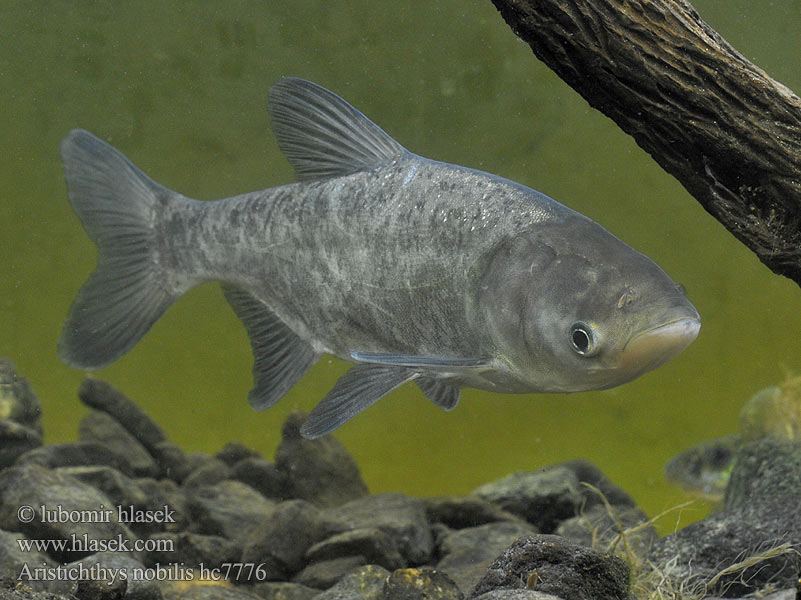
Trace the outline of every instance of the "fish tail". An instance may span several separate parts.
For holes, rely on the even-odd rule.
[[[170,278],[159,268],[155,223],[159,206],[175,194],[149,178],[116,149],[84,130],[74,130],[61,142],[61,151],[70,202],[88,235],[98,247],[97,266],[79,291],[64,325],[58,347],[58,354],[62,361],[71,366],[86,369],[99,369],[113,362],[132,348],[183,291],[169,284]]]

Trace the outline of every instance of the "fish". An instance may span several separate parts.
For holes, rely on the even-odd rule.
[[[435,405],[449,411],[457,405],[463,387],[513,394],[599,390],[623,384],[675,357],[697,337],[701,318],[680,287],[659,266],[590,219],[535,190],[502,177],[415,155],[337,94],[305,79],[284,77],[269,88],[268,109],[279,148],[294,168],[296,182],[214,201],[195,200],[156,183],[117,150],[85,130],[72,130],[59,146],[71,205],[98,251],[97,265],[77,294],[63,327],[57,353],[65,364],[85,370],[102,369],[130,351],[174,301],[198,283],[216,281],[247,331],[254,357],[250,406],[265,410],[284,396],[322,355],[332,355],[354,364],[307,416],[300,433],[310,440],[330,433],[403,384],[414,382]]]

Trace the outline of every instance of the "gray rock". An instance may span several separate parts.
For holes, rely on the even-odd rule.
[[[629,506],[613,506],[614,518],[609,513],[607,507],[602,504],[596,504],[588,508],[585,508],[580,515],[562,522],[555,532],[573,542],[606,551],[613,551],[613,546],[619,549],[626,548],[636,556],[642,559],[646,558],[659,537],[653,526],[647,525],[632,533],[624,533],[628,529],[638,527],[650,521],[648,517],[640,508]],[[624,536],[620,535],[620,525],[623,526]]]
[[[743,444],[738,450],[721,511],[660,540],[655,546],[650,559],[664,574],[686,586],[702,586],[722,570],[747,558],[746,554],[764,555],[781,543],[789,544],[795,551],[767,558],[745,569],[721,577],[708,593],[732,596],[750,594],[768,585],[791,588],[795,586],[801,566],[801,460],[801,444],[765,438],[751,443]]]
[[[81,466],[87,466],[92,465],[109,467],[129,476],[133,474],[130,464],[125,456],[118,454],[106,446],[96,442],[73,442],[47,445],[31,450],[20,456],[17,460],[16,465],[36,465],[52,469],[60,467]]]
[[[495,504],[535,525],[541,532],[552,533],[561,521],[577,515],[583,499],[578,478],[573,470],[563,466],[548,467],[537,472],[520,472],[481,486],[471,493],[488,502]]]
[[[229,442],[214,456],[222,461],[230,467],[232,467],[238,462],[247,458],[261,458],[258,452],[245,446],[245,445],[239,442]]]
[[[520,589],[518,590],[494,590],[483,594],[474,600],[563,600],[562,598],[549,594],[527,589]]]
[[[27,586],[38,591],[48,591],[53,593],[68,594],[72,592],[75,584],[65,579],[39,577],[34,569],[43,568],[53,573],[57,563],[47,556],[35,550],[23,551],[18,544],[19,540],[31,540],[22,534],[0,530],[0,580],[11,582],[21,581]]]
[[[316,596],[314,600],[378,600],[382,598],[385,582],[391,573],[378,565],[365,565],[344,576],[340,581],[330,588]]]
[[[313,562],[346,556],[361,556],[365,558],[367,563],[381,566],[389,570],[394,570],[403,567],[405,563],[392,538],[379,528],[360,528],[337,534],[313,545],[306,553],[306,558],[309,562]]]
[[[42,439],[39,433],[33,429],[10,419],[1,418],[0,421],[0,470],[14,464],[19,456],[29,451],[42,446]]]
[[[454,531],[447,531],[441,538],[439,545],[439,553],[442,557],[437,566],[438,570],[446,572],[465,593],[469,593],[484,574],[492,562],[507,548],[519,538],[537,533],[535,528],[527,523],[505,522],[497,522]]]
[[[603,498],[610,504],[614,506],[637,506],[629,494],[614,484],[593,464],[583,459],[576,459],[558,464],[553,466],[567,468],[574,472],[580,484],[588,484],[596,488],[604,495],[602,499],[598,493],[584,485],[580,485],[580,491],[584,499],[584,507],[588,508],[596,504],[603,504]]]
[[[629,568],[621,559],[575,544],[555,535],[535,535],[518,540],[494,561],[472,592],[470,598],[476,598],[487,592],[498,589],[521,589],[526,588],[572,600],[631,600],[628,590]]]
[[[221,482],[213,486],[205,486],[194,489],[186,501],[191,523],[190,529],[196,533],[221,536],[236,542],[243,547],[257,525],[270,518],[275,509],[275,503],[267,499],[244,483],[229,480]]]
[[[445,573],[429,567],[397,569],[386,580],[381,600],[463,600],[464,596],[452,579]]]
[[[125,600],[162,600],[162,595],[156,578],[149,578],[145,576],[145,567],[142,563],[127,555],[114,552],[100,552],[65,565],[65,568],[76,574],[89,573],[92,578],[98,581],[105,581],[114,582],[122,578],[126,580]]]
[[[350,556],[322,561],[308,565],[293,577],[292,581],[309,587],[321,589],[327,589],[334,585],[349,573],[366,564],[366,558],[358,556]]]
[[[408,565],[419,565],[429,563],[434,549],[434,542],[430,526],[427,520],[424,501],[399,494],[380,494],[354,500],[336,508],[328,509],[323,513],[329,521],[332,533],[338,533],[357,528],[377,528],[385,532],[396,546]]]
[[[165,522],[160,530],[171,532],[184,531],[190,524],[187,502],[184,492],[175,482],[169,479],[156,480],[151,478],[139,478],[134,481],[147,497],[147,502],[143,508],[150,511],[157,511],[165,508],[171,512],[174,522]]]
[[[506,521],[525,522],[520,517],[478,497],[474,496],[449,496],[445,497],[436,497],[424,499],[427,517],[431,523],[441,523],[452,529],[471,528],[488,523]]]
[[[266,497],[280,501],[289,499],[291,496],[289,479],[285,473],[279,470],[275,464],[257,456],[251,456],[238,461],[231,469],[231,478],[242,482],[252,487]]]
[[[311,588],[300,584],[285,582],[265,582],[263,583],[258,583],[252,586],[252,591],[257,595],[264,600],[310,600],[320,598],[321,593],[319,589]],[[348,600],[352,598],[352,596],[348,596]]]
[[[151,534],[148,539],[154,544],[158,544],[160,548],[149,550],[145,555],[145,564],[149,566],[172,563],[178,560],[189,567],[198,567],[202,564],[205,568],[212,569],[219,568],[225,563],[233,563],[240,562],[241,547],[235,542],[219,536],[214,536],[185,532],[178,533],[170,532]]]
[[[283,426],[282,439],[276,451],[275,457],[276,467],[287,476],[290,497],[303,499],[324,507],[333,507],[357,498],[366,496],[369,492],[352,457],[341,443],[330,435],[314,440],[309,440],[302,437],[299,430],[306,418],[305,414],[298,410],[289,415]]]
[[[120,578],[109,581],[105,581],[93,579],[80,579],[75,588],[74,595],[80,600],[122,600],[127,591],[128,584],[128,580]]]
[[[164,586],[165,590],[164,595],[165,600],[260,600],[260,597],[254,593],[241,586],[237,587],[222,585],[211,585],[205,582],[195,580],[189,583],[181,582],[170,582],[171,585]]]
[[[39,401],[26,379],[17,374],[13,364],[8,358],[0,358],[0,419],[8,419],[16,422],[36,432],[41,439],[43,433],[41,423],[41,409]]]
[[[72,543],[61,549],[51,548],[50,555],[58,560],[75,560],[96,551],[93,545],[107,540],[132,546],[137,538],[129,528],[118,521],[116,508],[109,498],[94,488],[68,475],[32,464],[14,466],[0,472],[0,529],[19,531],[34,539],[70,540],[73,535],[79,540],[87,540],[88,547],[75,547]],[[24,516],[30,516],[32,520],[20,519],[20,510],[23,506],[30,509]],[[99,513],[88,515],[83,512],[89,510]],[[46,506],[45,514],[39,509]]]
[[[309,548],[324,536],[324,524],[319,508],[303,500],[293,500],[280,503],[276,506],[270,518],[261,522],[253,534],[249,537],[242,554],[242,561],[246,563],[261,564],[267,580],[286,579],[301,570],[305,563],[304,556]]]
[[[126,457],[135,477],[153,477],[159,474],[159,469],[153,458],[140,442],[112,417],[108,414],[99,410],[93,410],[81,420],[78,430],[80,441],[101,443],[116,453]]]
[[[187,455],[180,447],[169,441],[164,441],[156,444],[151,448],[148,449],[158,466],[162,477],[168,478],[179,483],[180,483],[192,472],[192,465]]]
[[[229,478],[231,474],[231,469],[222,461],[213,457],[205,457],[203,463],[195,467],[182,481],[182,485],[187,488],[214,485]]]

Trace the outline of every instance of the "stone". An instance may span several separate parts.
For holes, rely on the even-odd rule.
[[[379,528],[359,528],[336,534],[310,547],[306,553],[306,560],[313,562],[345,556],[361,556],[365,558],[367,563],[381,566],[391,571],[403,567],[405,563],[391,537]]]
[[[307,566],[293,577],[292,581],[309,587],[321,589],[328,589],[342,579],[345,575],[366,564],[366,558],[359,556],[347,556],[313,563]]]
[[[125,596],[128,585],[127,579],[116,579],[112,581],[106,581],[91,579],[79,579],[75,588],[74,595],[80,600],[120,600]]]
[[[473,495],[498,506],[524,519],[545,533],[552,533],[561,521],[577,515],[582,502],[579,481],[573,470],[562,466],[546,468],[535,472],[518,472],[496,481],[481,486],[472,492]]]
[[[366,496],[369,492],[352,457],[341,443],[330,435],[313,440],[303,438],[300,434],[300,428],[306,418],[305,412],[295,411],[289,415],[282,428],[282,439],[276,451],[275,458],[276,467],[287,476],[289,497],[303,499],[323,507],[337,506],[354,499]]]
[[[43,441],[40,434],[35,430],[10,419],[0,418],[0,470],[9,466],[15,463],[19,456],[29,451],[42,446]]]
[[[192,465],[186,453],[177,445],[167,440],[156,444],[149,450],[159,468],[161,476],[172,480],[178,483],[182,483],[192,470]]]
[[[378,600],[382,599],[385,582],[391,573],[378,565],[365,565],[352,571],[330,588],[316,596],[314,600]]]
[[[434,548],[434,542],[430,526],[426,517],[425,504],[422,500],[399,494],[378,494],[349,502],[339,507],[325,510],[324,514],[330,523],[329,527],[332,533],[336,533],[359,528],[378,528],[389,536],[408,565],[421,565],[430,561]]]
[[[232,467],[237,463],[247,458],[261,458],[258,452],[252,449],[239,442],[229,442],[214,456],[222,461],[230,467]]]
[[[52,469],[60,467],[83,466],[95,465],[109,467],[129,476],[133,474],[131,467],[125,456],[116,453],[106,446],[96,442],[74,442],[45,445],[27,452],[17,459],[16,464],[21,465],[33,464]]]
[[[219,459],[212,457],[206,457],[202,464],[196,467],[183,479],[182,484],[186,488],[214,485],[223,481],[229,478],[231,474],[231,468]]]
[[[53,540],[70,540],[73,535],[79,540],[86,540],[87,544],[77,548],[70,543],[60,550],[51,545],[50,556],[61,561],[75,560],[97,551],[92,545],[110,540],[115,543],[123,543],[132,547],[137,538],[129,528],[118,521],[116,508],[109,498],[96,489],[71,476],[33,464],[13,466],[0,472],[0,529],[19,531],[32,539]],[[86,510],[98,511],[87,515]],[[41,505],[46,508],[45,515],[41,509]],[[19,511],[26,507],[24,514]]]
[[[470,528],[489,523],[503,521],[525,522],[520,517],[502,509],[495,505],[475,496],[448,496],[444,497],[424,498],[427,519],[433,523],[441,523],[452,529]]]
[[[621,550],[625,548],[641,559],[646,558],[659,537],[653,525],[645,525],[650,519],[641,509],[631,506],[611,506],[614,516],[609,515],[609,510],[604,504],[595,504],[584,509],[580,515],[564,521],[560,524],[555,533],[576,543],[609,551],[614,547]],[[624,533],[627,529],[639,528],[634,532]],[[623,526],[624,536],[620,535],[620,525]]]
[[[146,508],[148,504],[148,497],[135,481],[110,467],[102,466],[78,466],[74,467],[60,467],[56,471],[73,477],[93,487],[104,494],[111,502],[114,508],[119,507],[134,507],[140,509]],[[160,530],[159,524],[153,524],[141,523],[142,529],[146,532]],[[137,529],[137,525],[131,528]]]
[[[243,482],[259,492],[266,497],[278,501],[290,499],[290,486],[289,479],[285,473],[279,470],[275,464],[257,456],[250,456],[239,461],[231,467],[231,478]]]
[[[621,559],[568,541],[558,536],[540,534],[519,539],[492,563],[485,574],[473,589],[470,598],[474,599],[489,591],[500,589],[516,590],[526,588],[571,600],[631,600],[628,590],[629,568]]]
[[[288,579],[304,567],[306,551],[324,536],[324,524],[319,508],[303,500],[292,500],[279,503],[269,519],[262,521],[248,539],[242,554],[242,562],[262,565],[266,580]]]
[[[580,484],[588,484],[601,492],[603,498],[595,491],[586,485],[580,485],[579,490],[584,499],[583,505],[585,509],[603,503],[604,498],[611,506],[624,506],[633,507],[637,505],[629,494],[614,484],[594,465],[588,461],[581,459],[575,459],[558,464],[553,467],[562,467],[572,470]]]
[[[147,502],[143,508],[150,511],[157,511],[166,508],[171,512],[174,522],[167,522],[158,530],[166,532],[173,532],[182,531],[189,527],[190,522],[186,497],[183,490],[173,481],[169,479],[138,478],[135,482],[147,497]]]
[[[152,477],[159,474],[159,468],[151,455],[139,441],[112,417],[106,413],[99,410],[92,410],[81,421],[78,429],[80,441],[95,442],[103,444],[117,454],[125,456],[135,477]]]
[[[464,596],[452,579],[445,573],[430,567],[420,567],[395,570],[386,580],[381,600],[463,600]]]
[[[321,593],[319,589],[312,588],[299,584],[287,582],[266,582],[253,585],[251,590],[263,600],[310,600],[320,598]],[[348,600],[353,597],[348,596]]]
[[[147,566],[172,563],[179,559],[188,567],[198,567],[202,565],[208,569],[220,568],[225,563],[233,563],[240,562],[241,547],[235,542],[219,536],[206,535],[188,532],[166,532],[151,534],[148,539],[154,544],[159,544],[160,549],[152,549],[146,552],[144,561]]]
[[[192,495],[187,498],[187,508],[191,522],[190,529],[196,533],[221,536],[236,542],[243,547],[256,526],[271,517],[275,509],[275,503],[266,499],[260,494],[242,482],[226,480],[212,486],[203,486],[192,490]]]
[[[0,581],[15,582],[19,581],[34,590],[63,594],[70,594],[74,587],[73,582],[65,579],[38,577],[33,569],[40,568],[46,568],[50,573],[58,565],[45,554],[33,549],[26,551],[22,550],[19,545],[20,540],[31,540],[22,534],[0,530]]]
[[[145,577],[145,566],[137,560],[125,554],[116,552],[100,552],[64,566],[72,573],[88,573],[95,576],[94,580],[114,583],[123,578],[126,582],[125,600],[162,600],[162,594],[158,585],[158,577],[151,578]]]
[[[501,590],[494,590],[481,595],[474,600],[570,600],[549,594],[527,589],[511,590],[503,589]]]
[[[801,567],[801,445],[797,442],[765,438],[749,443],[744,443],[738,449],[721,511],[661,539],[655,545],[649,559],[666,577],[690,587],[702,587],[725,568],[743,561],[751,556],[763,555],[763,559],[746,568],[721,576],[707,593],[731,596],[752,594],[768,586],[781,589],[795,587]],[[787,544],[790,551],[771,555],[770,550],[781,544]]]
[[[41,409],[40,402],[26,379],[18,375],[12,362],[7,358],[0,358],[0,419],[9,419],[32,430],[41,438],[43,434],[41,423]]]
[[[165,590],[164,595],[164,600],[259,600],[259,596],[252,592],[241,586],[235,587],[222,583],[212,584],[195,580],[190,582],[169,582],[169,585],[163,586]]]
[[[439,551],[441,558],[435,567],[440,571],[446,572],[465,593],[469,593],[484,574],[492,562],[505,550],[519,538],[537,533],[532,524],[502,521],[458,530],[448,530],[445,534],[440,536]]]

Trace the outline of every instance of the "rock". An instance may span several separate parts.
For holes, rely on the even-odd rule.
[[[337,534],[322,541],[309,548],[306,554],[306,558],[310,563],[345,556],[360,556],[365,558],[367,563],[381,566],[389,570],[394,570],[403,567],[405,563],[392,538],[379,528],[360,528]]]
[[[338,583],[316,596],[314,600],[378,600],[382,598],[385,582],[391,573],[378,565],[365,565],[344,576]]]
[[[546,468],[535,472],[520,472],[481,486],[471,493],[488,502],[495,504],[535,525],[541,532],[552,533],[561,521],[577,515],[583,499],[580,489],[579,480],[574,471],[564,466]]]
[[[93,487],[103,493],[111,502],[114,507],[135,507],[141,509],[147,508],[148,502],[148,497],[135,481],[127,477],[118,471],[106,466],[78,466],[74,467],[60,467],[56,471],[73,477]],[[145,524],[143,528],[146,532],[159,530],[158,524]]]
[[[159,474],[159,469],[153,458],[140,442],[111,416],[99,410],[93,410],[81,420],[78,429],[80,441],[98,442],[111,449],[115,453],[126,457],[134,476],[139,477],[153,477]]]
[[[500,589],[516,590],[526,588],[571,600],[631,600],[628,592],[629,568],[621,559],[575,544],[555,535],[537,535],[519,539],[494,561],[472,592],[469,598],[474,599],[489,591]]]
[[[94,488],[69,475],[33,464],[14,466],[0,472],[0,529],[20,531],[32,539],[57,540],[70,540],[74,536],[81,543],[78,547],[71,543],[60,549],[51,546],[50,555],[58,560],[74,560],[97,551],[96,544],[108,542],[132,547],[136,537],[128,527],[118,521],[116,508],[106,496]],[[47,509],[43,513],[40,509],[41,505]],[[19,511],[26,506],[24,514]]]
[[[234,541],[243,547],[255,527],[272,516],[276,504],[266,499],[262,495],[243,483],[229,480],[221,482],[215,485],[196,488],[186,501],[191,523],[190,529],[196,533],[221,536]]]
[[[116,579],[112,581],[106,581],[91,579],[81,579],[77,583],[74,594],[79,600],[120,600],[125,596],[128,585],[127,579]]]
[[[258,452],[245,446],[245,445],[239,442],[229,442],[214,456],[222,461],[230,467],[232,467],[238,462],[247,458],[261,458]]]
[[[595,504],[577,516],[562,522],[555,532],[575,543],[610,551],[612,545],[621,550],[626,547],[641,559],[647,557],[659,537],[652,525],[647,525],[632,533],[625,534],[625,540],[620,535],[620,524],[625,530],[641,526],[649,521],[648,516],[638,508],[630,506],[613,506],[614,518],[609,513],[607,507],[602,504]]]
[[[386,581],[381,598],[383,600],[463,600],[464,596],[454,582],[445,573],[429,567],[400,569],[393,572]]]
[[[549,594],[527,589],[511,590],[502,589],[504,590],[494,590],[481,595],[474,600],[563,600],[562,598]]]
[[[6,358],[0,358],[0,419],[9,419],[32,430],[41,438],[43,434],[40,418],[42,413],[39,401],[26,379],[17,374],[12,362]]]
[[[264,600],[310,600],[322,597],[319,589],[311,588],[300,584],[285,582],[267,582],[255,584],[252,588],[254,593]],[[357,597],[347,596],[348,600]]]
[[[149,450],[159,468],[161,476],[180,483],[192,472],[192,465],[186,454],[180,447],[169,441],[164,441],[156,444]]]
[[[427,518],[431,523],[441,523],[452,529],[470,528],[489,523],[503,521],[525,522],[516,515],[502,509],[495,505],[475,496],[447,496],[447,497],[424,498]]]
[[[343,578],[347,574],[361,566],[365,565],[366,561],[362,556],[347,556],[318,562],[307,566],[292,578],[292,581],[309,587],[321,589],[328,589]]]
[[[774,588],[795,586],[801,566],[801,505],[801,443],[765,438],[739,446],[721,511],[658,541],[649,558],[667,577],[686,586],[702,586],[723,570],[752,556],[762,555],[765,559],[719,578],[707,593],[733,596],[750,594],[770,584]],[[795,550],[771,556],[770,550],[783,542]]]
[[[42,446],[42,439],[39,433],[33,429],[10,419],[4,418],[0,420],[0,470],[9,466],[15,463],[19,456],[31,450]]]
[[[629,494],[614,484],[594,465],[586,460],[576,459],[555,465],[555,467],[563,467],[572,470],[580,484],[588,484],[596,488],[603,494],[602,498],[593,490],[584,485],[579,485],[579,490],[584,499],[583,505],[585,509],[598,504],[603,504],[603,498],[612,506],[626,506],[633,507],[637,505]]]
[[[74,442],[53,444],[36,448],[24,454],[17,459],[16,465],[36,465],[52,469],[60,467],[85,466],[93,465],[109,467],[129,476],[133,474],[131,467],[125,456],[116,453],[106,446],[96,442]]]
[[[275,460],[277,468],[285,474],[289,483],[288,490],[291,497],[303,499],[323,507],[333,507],[357,498],[366,496],[369,492],[352,457],[340,442],[330,435],[313,440],[309,440],[302,437],[299,430],[306,418],[305,414],[298,410],[289,415],[283,426],[282,439],[276,451]]]
[[[152,512],[167,508],[171,513],[174,522],[165,522],[159,531],[173,532],[181,531],[187,528],[190,523],[186,497],[182,489],[173,481],[169,479],[156,480],[151,478],[141,478],[134,481],[147,497],[147,502],[143,508]]]
[[[0,530],[0,581],[15,582],[19,581],[34,590],[54,593],[67,594],[71,593],[74,586],[72,582],[65,579],[50,578],[37,576],[35,569],[43,568],[52,573],[58,564],[47,556],[34,549],[23,551],[18,544],[20,540],[31,540],[22,534]]]
[[[202,464],[194,468],[182,481],[182,485],[187,488],[214,485],[223,481],[229,478],[231,474],[231,469],[222,461],[213,457],[206,457]]]
[[[434,542],[430,527],[426,517],[425,504],[422,500],[408,497],[401,494],[381,494],[354,500],[336,508],[328,509],[323,513],[329,521],[332,534],[359,528],[378,528],[389,536],[408,565],[417,565],[426,564],[433,554]]]
[[[190,582],[170,582],[168,586],[163,586],[165,590],[164,595],[165,600],[259,600],[259,596],[240,587],[233,587],[222,584],[210,584],[207,582],[200,582],[195,580]]]
[[[497,522],[454,531],[448,530],[441,538],[439,545],[439,553],[442,558],[437,564],[436,568],[447,573],[465,593],[469,593],[484,574],[491,563],[507,548],[519,538],[537,533],[535,528],[527,523],[507,522]]]
[[[159,544],[161,548],[150,550],[146,552],[144,561],[147,566],[172,563],[178,559],[188,567],[198,567],[202,565],[208,569],[220,568],[224,563],[238,563],[241,555],[241,547],[235,542],[219,536],[213,536],[187,532],[176,533],[172,532],[150,534],[151,544]]]
[[[137,405],[122,393],[106,382],[91,378],[85,378],[82,383],[78,393],[79,397],[84,404],[92,408],[105,412],[114,419],[152,454],[155,447],[168,439],[162,428],[157,424]]]
[[[288,491],[290,486],[289,480],[286,474],[278,469],[275,464],[257,456],[251,456],[238,461],[231,469],[231,478],[243,482],[259,492],[266,497],[280,501],[289,499]]]
[[[294,500],[278,503],[270,518],[260,523],[245,545],[241,560],[246,563],[260,564],[266,574],[265,580],[288,579],[303,568],[305,562],[304,557],[308,549],[323,537],[324,533],[323,519],[318,508],[304,500]]]
[[[158,581],[164,579],[159,576],[148,577],[144,564],[125,554],[114,552],[100,552],[68,564],[63,567],[77,579],[85,579],[90,578],[98,581],[115,583],[122,578],[126,581],[125,600],[162,600],[162,594],[158,586]],[[98,589],[99,585],[84,588],[88,591]]]

